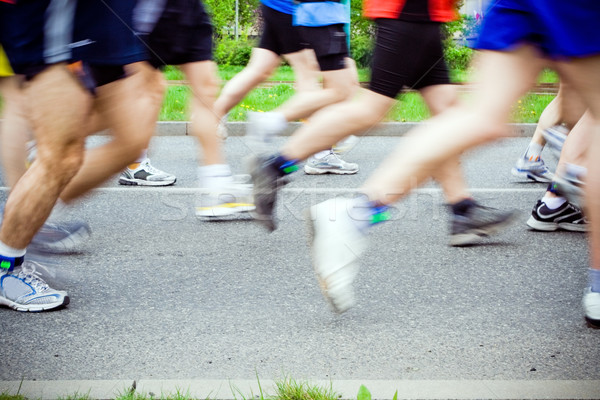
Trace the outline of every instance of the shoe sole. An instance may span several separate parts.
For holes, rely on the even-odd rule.
[[[131,179],[120,178],[118,181],[119,184],[127,186],[149,186],[153,187],[162,186],[170,186],[175,184],[176,183],[176,179],[171,182],[171,181],[162,182],[158,181],[150,181],[134,179],[130,180]]]
[[[316,168],[305,165],[304,168],[304,172],[309,175],[321,175],[325,174],[346,175],[350,175],[358,173],[359,170],[353,170],[349,171],[345,170],[336,170],[328,169],[328,170]]]
[[[600,329],[600,320],[590,318],[586,316],[585,315],[585,319],[588,327],[595,329]]]
[[[526,171],[519,170],[515,168],[512,168],[511,171],[512,175],[519,178],[530,180],[540,183],[549,183],[553,180],[553,175],[551,174],[549,178],[539,177],[541,176],[533,175]]]
[[[195,213],[197,217],[206,218],[217,218],[242,213],[253,211],[255,210],[255,206],[251,204],[237,203],[229,203],[215,207],[197,207]]]
[[[0,298],[0,305],[6,306],[17,311],[22,312],[39,312],[58,309],[67,306],[70,302],[69,296],[65,296],[60,304],[53,303],[53,304],[28,305],[24,305],[17,303],[5,298]]]
[[[484,237],[488,237],[497,233],[510,225],[515,221],[517,213],[515,210],[503,221],[489,226],[472,230],[466,233],[455,235],[451,235],[450,240],[450,246],[457,247],[478,244]]]
[[[540,221],[531,216],[527,222],[527,225],[531,228],[538,231],[551,232],[556,231],[560,229],[567,231],[576,232],[587,232],[588,228],[587,224],[579,224],[581,225],[574,224],[560,223],[546,222]]]
[[[91,237],[91,232],[88,227],[82,226],[82,227],[70,235],[58,241],[52,242],[39,242],[32,241],[28,247],[29,250],[50,253],[61,254],[73,252]]]
[[[328,288],[326,281],[322,279],[318,271],[317,272],[314,256],[313,246],[315,235],[314,217],[311,208],[304,210],[305,223],[307,228],[308,234],[308,243],[311,250],[310,253],[312,262],[311,263],[320,289],[322,294],[332,311],[338,314],[342,314],[351,308],[351,307],[344,309],[340,309],[329,295]]]

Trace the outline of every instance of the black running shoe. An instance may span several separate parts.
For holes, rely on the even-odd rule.
[[[249,161],[248,166],[253,182],[253,193],[255,209],[250,214],[270,231],[274,231],[276,228],[274,213],[278,188],[287,183],[279,169],[273,164],[274,158],[262,156],[254,156]]]
[[[499,231],[510,224],[516,215],[514,210],[505,211],[483,206],[474,202],[465,215],[461,215],[453,214],[451,225],[450,246],[462,246],[474,244],[480,241],[481,238],[489,236]]]
[[[542,200],[538,200],[532,211],[532,215],[527,222],[528,226],[535,230],[542,231],[555,231],[559,229],[578,232],[585,232],[588,228],[588,223],[582,212],[579,208],[567,201],[562,205],[556,209],[550,209]]]

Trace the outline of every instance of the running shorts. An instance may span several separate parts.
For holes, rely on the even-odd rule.
[[[279,55],[294,53],[304,49],[298,28],[292,24],[293,19],[293,15],[284,13],[262,4],[261,9],[263,21],[263,31],[259,43],[257,47],[271,51]]]
[[[375,45],[372,62],[369,89],[374,92],[394,99],[405,87],[418,90],[427,86],[450,83],[448,69],[444,59],[440,28],[441,24],[436,22],[414,22],[395,19],[375,19],[377,29]]]
[[[328,26],[312,27],[298,26],[301,36],[303,46],[314,49],[321,71],[327,71],[344,69],[346,66],[346,59],[349,55],[347,41],[347,37],[343,24],[337,24]]]
[[[475,48],[483,50],[509,51],[525,43],[531,44],[540,49],[545,56],[555,59],[574,57],[584,57],[600,53],[600,35],[597,27],[600,22],[600,2],[596,0],[497,0],[492,2],[485,16]]]
[[[209,17],[202,3],[198,0],[167,0],[165,8],[154,29],[147,38],[149,62],[156,67],[161,67],[167,65],[179,65],[194,62],[212,60],[213,43],[212,38],[212,25]]]

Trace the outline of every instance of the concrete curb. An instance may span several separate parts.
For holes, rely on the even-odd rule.
[[[338,381],[316,380],[306,383],[326,389],[331,388],[340,395],[342,399],[355,399],[362,384],[370,391],[373,400],[392,400],[397,391],[397,399],[567,399],[600,399],[600,380],[342,380]],[[267,397],[276,393],[276,382],[272,380],[227,380],[223,379],[203,380],[182,379],[178,380],[67,380],[45,381],[8,381],[0,382],[0,393],[16,394],[17,392],[25,397],[43,400],[52,400],[76,394],[88,395],[90,399],[111,399],[129,392],[133,389],[138,394],[155,397],[162,397],[178,393],[190,398],[220,400],[231,400]]]
[[[412,122],[388,122],[380,124],[365,132],[364,136],[400,136],[405,134],[411,129],[421,124]],[[164,122],[158,122],[155,134],[159,136],[169,136],[190,135],[190,121],[171,122],[162,121]],[[509,124],[512,132],[515,137],[531,137],[535,130],[536,124],[529,123],[527,124]],[[228,131],[229,136],[244,136],[247,122],[228,122],[226,126]],[[281,135],[286,136],[290,135],[303,124],[300,122],[294,122],[289,124],[288,129]]]

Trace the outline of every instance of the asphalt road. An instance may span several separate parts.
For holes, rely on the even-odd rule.
[[[359,163],[361,170],[356,176],[308,176],[299,171],[280,197],[278,209],[279,229],[271,235],[246,216],[223,221],[201,221],[194,217],[196,144],[191,137],[155,137],[151,149],[153,165],[178,175],[177,185],[167,188],[136,188],[117,185],[116,177],[71,209],[69,217],[87,220],[93,229],[93,238],[80,253],[49,258],[55,264],[53,286],[68,290],[72,303],[61,311],[33,314],[0,309],[0,392],[18,390],[50,399],[54,383],[63,391],[89,391],[98,382],[118,392],[134,381],[147,391],[218,385],[232,396],[231,382],[269,382],[287,377],[318,382],[328,381],[350,383],[349,397],[360,383],[369,382],[376,398],[390,398],[396,389],[404,398],[600,398],[600,331],[585,326],[580,299],[586,283],[587,245],[584,234],[564,232],[540,233],[528,230],[525,222],[535,201],[543,194],[546,185],[518,182],[509,171],[529,139],[507,139],[467,154],[464,160],[465,172],[474,197],[489,207],[520,209],[520,219],[504,232],[473,247],[455,248],[448,247],[448,216],[440,190],[429,184],[396,206],[393,220],[372,229],[370,246],[356,282],[358,306],[343,315],[332,314],[322,297],[311,269],[302,212],[310,204],[354,191],[402,138],[365,137],[345,158]],[[246,147],[241,137],[227,139],[226,150],[235,172],[241,172]],[[214,387],[208,396],[228,398]],[[97,137],[90,139],[91,147],[106,139]],[[547,152],[545,160],[554,165],[556,160]]]

